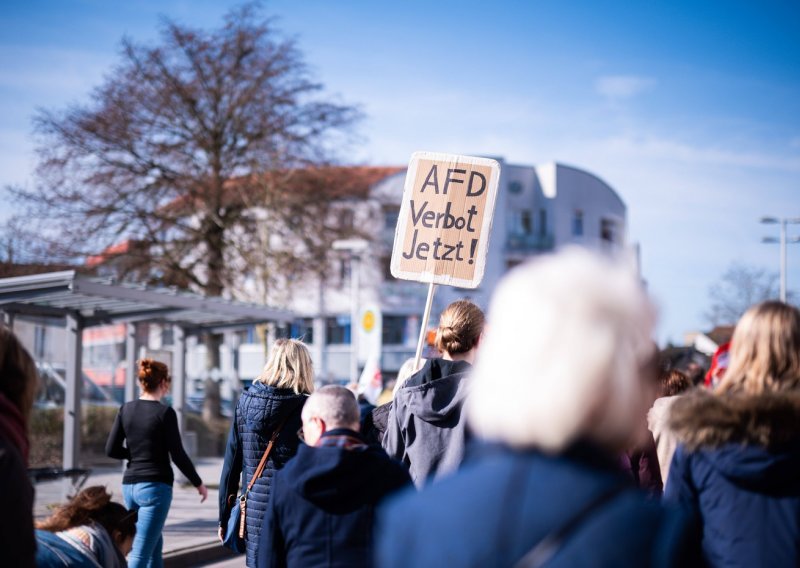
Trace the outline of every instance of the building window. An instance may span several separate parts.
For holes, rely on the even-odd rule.
[[[521,234],[525,235],[529,235],[533,233],[533,226],[532,213],[529,209],[525,209],[520,211],[520,222]]]
[[[517,236],[523,236],[533,234],[533,224],[532,211],[527,209],[520,209],[522,210],[513,211],[511,215],[510,222],[511,225],[510,230],[511,234]]]
[[[344,315],[326,319],[326,345],[332,345],[349,344],[351,335],[350,316],[348,315]]]
[[[352,230],[354,227],[354,212],[349,209],[343,209],[340,213],[340,228],[346,230]]]
[[[339,259],[339,280],[340,286],[343,286],[349,281],[351,273],[351,259],[348,257],[344,257]]]
[[[36,325],[34,329],[34,358],[41,360],[45,358],[46,336],[46,327],[42,326]]]
[[[544,209],[539,209],[539,236],[547,236],[547,211]]]
[[[616,242],[616,225],[614,221],[609,219],[601,219],[600,232],[600,236],[601,240],[612,243]]]
[[[302,318],[293,321],[289,324],[278,326],[276,329],[276,336],[279,338],[290,339],[298,339],[306,343],[313,343],[313,320],[310,318]]]
[[[174,345],[174,330],[173,326],[164,326],[161,330],[161,341],[163,346],[170,346]]]
[[[575,210],[574,212],[572,228],[572,232],[574,236],[582,236],[584,232],[583,221],[583,210]]]
[[[384,211],[384,225],[385,229],[395,230],[399,217],[399,208],[385,208]]]
[[[384,280],[393,280],[394,276],[391,273],[391,255],[385,255],[381,257],[381,262]]]
[[[522,192],[523,187],[521,182],[517,181],[511,181],[508,186],[509,192],[513,194],[518,194]]]
[[[382,341],[384,345],[404,345],[406,342],[406,328],[407,316],[384,315],[382,319]]]

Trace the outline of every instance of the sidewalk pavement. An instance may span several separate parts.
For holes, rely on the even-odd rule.
[[[176,568],[230,557],[230,553],[222,547],[217,538],[218,516],[218,485],[223,458],[201,458],[193,460],[198,473],[208,487],[208,499],[201,505],[200,497],[195,488],[185,483],[185,479],[176,468],[172,503],[163,532],[164,543],[163,550],[165,566]],[[68,480],[41,482],[35,485],[36,495],[34,513],[37,520],[48,516],[53,505],[63,504],[65,496],[74,492]],[[112,500],[124,503],[122,495],[122,467],[92,467],[92,472],[83,487],[104,484],[112,494]]]

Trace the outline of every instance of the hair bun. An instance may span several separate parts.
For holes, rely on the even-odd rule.
[[[167,366],[163,363],[152,359],[142,359],[138,362],[139,368],[138,377],[141,387],[147,392],[153,392],[164,382],[169,380],[169,375]]]

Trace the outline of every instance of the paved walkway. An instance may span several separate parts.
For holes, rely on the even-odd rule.
[[[164,529],[164,555],[177,554],[183,551],[213,546],[217,542],[218,510],[218,493],[217,487],[222,466],[222,458],[203,458],[193,460],[200,476],[209,488],[209,497],[202,505],[197,490],[189,485],[183,485],[181,481],[185,481],[180,473],[176,470],[173,500]],[[37,484],[34,513],[37,520],[46,517],[49,513],[50,507],[63,503],[65,482],[71,494],[71,487],[68,481],[50,481]],[[123,503],[122,492],[122,467],[94,468],[84,487],[95,485],[104,485],[110,490],[113,500]]]

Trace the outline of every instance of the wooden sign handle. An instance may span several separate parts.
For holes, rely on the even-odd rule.
[[[420,367],[420,363],[423,347],[427,333],[427,328],[436,284],[430,282],[428,290],[425,308],[423,316],[416,353],[414,363],[414,372],[418,371]]]

